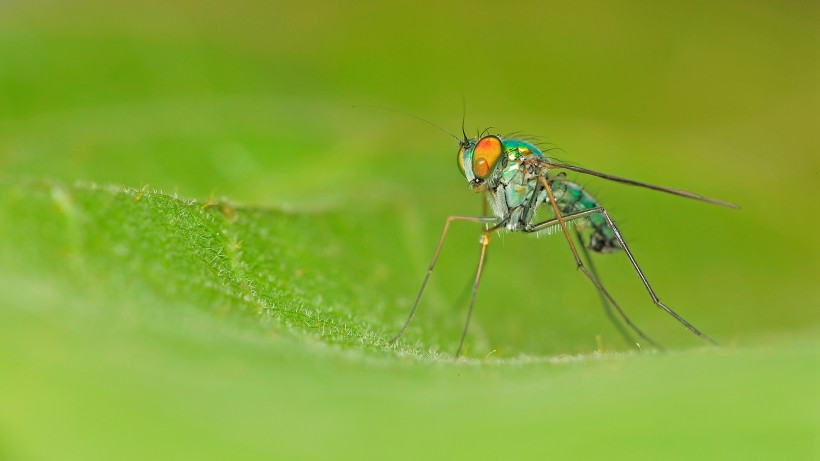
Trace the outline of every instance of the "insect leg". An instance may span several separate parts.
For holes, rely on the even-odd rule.
[[[612,229],[618,241],[623,248],[631,263],[651,297],[654,304],[669,314],[693,333],[698,336],[714,345],[719,345],[714,340],[700,331],[667,306],[660,301],[642,271],[627,245],[619,230],[605,209],[601,208],[600,211],[604,216]]]
[[[431,274],[433,270],[440,253],[450,225],[451,221],[464,221],[480,223],[496,223],[499,219],[495,217],[480,217],[458,216],[449,216],[446,221],[443,232],[433,258],[430,264],[414,303],[413,307],[408,317],[400,331],[395,337],[391,339],[390,343],[395,343],[402,337],[406,330],[416,311],[425,288]]]
[[[476,297],[478,287],[483,269],[486,253],[486,249],[490,242],[490,234],[503,226],[503,222],[486,230],[482,234],[480,242],[481,246],[481,251],[477,270],[472,289],[471,298],[465,323],[458,348],[456,353],[456,357],[460,356],[470,321]]]
[[[629,318],[612,297],[603,287],[594,275],[591,278],[589,272],[588,274],[582,266],[580,268],[590,279],[597,289],[600,295],[613,306],[629,327],[648,342],[656,347],[660,348],[657,343],[644,334],[637,326],[633,324]],[[600,213],[602,209],[597,207],[569,214],[563,217],[564,221],[568,222],[577,219],[596,213]],[[539,223],[532,228],[525,232],[537,232],[560,223],[557,217],[549,220]]]
[[[623,325],[619,322],[615,316],[611,305],[603,294],[599,292],[600,301],[608,318],[613,325],[624,339],[628,345],[636,344],[631,335],[624,329]],[[600,278],[587,249],[583,242],[581,232],[576,229],[575,234],[576,240],[580,247],[582,256],[588,266],[593,276],[600,281]]]
[[[613,305],[629,327],[633,329],[639,336],[658,349],[663,349],[657,343],[647,336],[636,326],[631,321],[626,315],[614,299],[602,285],[584,265],[580,258],[578,252],[566,226],[566,220],[559,210],[551,189],[546,179],[542,176],[538,178],[548,195],[550,204],[556,216],[555,220],[560,226],[573,254],[578,269],[582,271],[598,290]],[[603,211],[603,208],[595,208],[576,213],[568,216],[568,218],[576,218],[590,214],[599,211]],[[542,226],[540,224],[536,229]]]

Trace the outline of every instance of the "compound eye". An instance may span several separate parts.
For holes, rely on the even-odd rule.
[[[459,149],[457,156],[457,163],[462,175],[466,177],[465,166],[464,168],[463,159],[463,154],[465,150],[465,146],[462,145]]]
[[[473,156],[473,170],[477,178],[485,179],[489,175],[499,158],[502,152],[502,142],[497,136],[487,136],[478,141],[474,149]]]

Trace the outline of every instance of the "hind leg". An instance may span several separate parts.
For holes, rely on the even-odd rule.
[[[584,265],[579,256],[571,237],[568,241],[575,257],[578,269],[582,271],[593,284],[596,288],[601,296],[613,306],[619,315],[627,325],[631,329],[640,337],[653,346],[659,349],[663,349],[660,345],[645,334],[631,321],[620,306],[603,286],[600,282]],[[562,229],[566,229],[566,222],[585,217],[601,211],[601,208],[590,209],[570,214],[539,223],[529,230],[525,231],[531,233],[548,228],[557,224],[562,225]],[[569,235],[568,232],[564,235]]]
[[[576,214],[568,215],[568,217],[580,214],[586,215],[596,212],[602,213],[628,257],[631,263],[651,297],[655,305],[669,314],[693,333],[710,343],[717,345],[714,340],[700,331],[660,301],[639,266],[619,230],[605,209],[601,207],[596,207]],[[558,208],[550,187],[545,177],[539,177],[539,181],[546,191],[550,199],[550,203],[556,216],[556,220],[561,227],[576,261],[577,266],[592,282],[599,290],[616,308],[622,315],[627,323],[642,337],[657,347],[658,346],[633,325],[623,314],[620,308],[596,278],[585,268],[567,228],[565,218]]]

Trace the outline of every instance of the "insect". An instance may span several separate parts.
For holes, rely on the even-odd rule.
[[[526,140],[485,133],[474,138],[468,138],[462,126],[463,139],[423,119],[405,113],[450,135],[458,141],[457,164],[460,171],[474,192],[485,194],[493,212],[491,216],[448,216],[437,247],[412,308],[401,330],[390,342],[395,343],[401,339],[417,310],[425,288],[437,261],[451,224],[456,221],[479,223],[485,226],[480,239],[481,246],[478,266],[472,286],[469,308],[456,355],[460,357],[470,321],[491,235],[498,231],[534,233],[557,227],[565,237],[578,268],[597,289],[608,314],[627,339],[628,335],[615,318],[610,305],[632,331],[653,346],[661,348],[633,323],[601,283],[587,254],[587,249],[597,253],[624,252],[656,306],[670,315],[690,331],[709,343],[717,344],[714,340],[696,328],[659,299],[608,211],[580,185],[567,179],[566,171],[599,177],[624,184],[646,188],[729,208],[740,208],[735,204],[678,189],[650,184],[557,162],[547,156],[534,144]],[[539,221],[536,212],[545,208],[551,212],[552,218]],[[585,246],[582,238],[582,230],[590,235]],[[570,234],[570,229],[574,230],[581,252]]]

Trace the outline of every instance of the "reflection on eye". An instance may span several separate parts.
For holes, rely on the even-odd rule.
[[[489,175],[499,158],[502,152],[502,144],[500,138],[493,136],[488,136],[481,139],[477,144],[473,152],[473,169],[476,176],[483,179]]]

